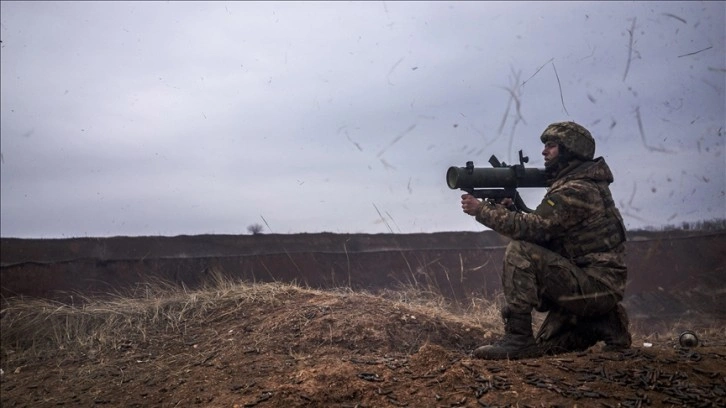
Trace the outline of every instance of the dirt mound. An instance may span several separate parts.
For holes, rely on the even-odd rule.
[[[211,288],[193,291],[141,287],[134,296],[98,301],[89,300],[78,306],[38,300],[10,301],[4,305],[0,322],[2,345],[1,406],[91,406],[332,407],[574,406],[638,406],[649,405],[724,406],[726,399],[724,326],[700,330],[702,345],[692,349],[676,348],[672,340],[677,333],[636,334],[635,348],[622,352],[603,352],[599,344],[584,352],[520,361],[483,361],[470,358],[471,349],[502,333],[496,301],[473,300],[467,305],[452,305],[429,293],[390,292],[376,295],[340,290],[310,290],[287,284],[241,284],[222,282]],[[642,347],[644,340],[654,343],[652,347]]]

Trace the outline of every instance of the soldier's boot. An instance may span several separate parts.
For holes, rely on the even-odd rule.
[[[474,350],[473,356],[477,358],[492,360],[513,359],[531,358],[543,355],[543,353],[535,341],[532,329],[532,318],[531,313],[514,313],[502,311],[505,323],[505,335],[498,341],[493,344],[482,346]]]
[[[592,328],[583,326],[583,324],[577,316],[560,310],[552,310],[548,314],[542,324],[536,337],[537,342],[544,353],[553,355],[563,353],[582,351],[596,344],[598,340]]]
[[[619,304],[605,315],[594,317],[577,317],[573,315],[557,311],[550,312],[543,323],[537,336],[537,341],[541,348],[548,354],[556,354],[577,351],[583,351],[601,341],[605,343],[604,351],[618,351],[631,347],[632,339],[628,330],[629,322],[627,314],[623,306]]]
[[[608,313],[600,317],[587,321],[584,325],[583,329],[591,331],[591,335],[598,340],[605,342],[604,351],[616,351],[626,349],[630,347],[632,342],[632,337],[628,330],[629,324],[627,313],[622,305],[618,304],[615,308]]]

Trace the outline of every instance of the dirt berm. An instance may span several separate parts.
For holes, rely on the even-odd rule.
[[[304,234],[163,236],[55,239],[21,239],[5,238],[1,239],[0,266],[3,298],[17,296],[50,298],[62,301],[78,301],[78,295],[95,296],[124,293],[149,280],[162,280],[195,288],[215,273],[252,282],[294,282],[307,287],[319,289],[344,287],[349,289],[373,291],[409,286],[433,290],[455,300],[464,300],[472,295],[493,294],[500,290],[499,274],[507,239],[491,231],[418,234]],[[726,231],[708,232],[640,232],[629,233],[627,245],[629,272],[628,296],[631,304],[638,304],[643,313],[680,315],[694,308],[689,301],[700,303],[701,312],[716,313],[726,310],[722,300],[688,299],[696,288],[723,288],[726,269]]]

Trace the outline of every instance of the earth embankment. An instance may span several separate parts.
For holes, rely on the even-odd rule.
[[[126,293],[147,282],[162,281],[193,288],[207,282],[217,274],[252,282],[292,282],[318,289],[345,287],[355,290],[374,291],[409,286],[435,291],[453,299],[462,300],[472,295],[493,294],[500,290],[499,275],[507,239],[491,231],[420,234],[318,234],[220,235],[42,239],[23,239],[3,238],[1,242],[0,270],[3,297],[18,296],[50,298],[62,301],[78,301],[79,295],[87,297]],[[632,303],[638,303],[649,313],[684,313],[692,309],[687,298],[698,288],[705,287],[711,289],[724,287],[723,273],[726,269],[726,231],[705,233],[677,231],[629,233],[627,245],[629,272],[627,292]],[[708,306],[698,306],[712,312],[726,309],[721,301],[711,300]]]

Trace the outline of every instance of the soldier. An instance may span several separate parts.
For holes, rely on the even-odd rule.
[[[627,314],[620,303],[623,299],[627,276],[624,245],[626,238],[622,217],[613,200],[609,189],[614,177],[602,156],[594,159],[595,140],[587,129],[573,121],[549,124],[541,136],[548,190],[539,206],[531,213],[521,213],[507,209],[509,202],[495,203],[480,201],[471,195],[463,194],[461,203],[464,212],[475,217],[478,222],[512,239],[505,251],[502,282],[506,304],[502,309],[506,335],[496,343],[479,347],[473,353],[475,357],[486,359],[512,359],[538,357],[544,354],[583,350],[602,340],[608,350],[628,348],[631,343]],[[532,329],[532,309],[548,313],[535,339]]]

